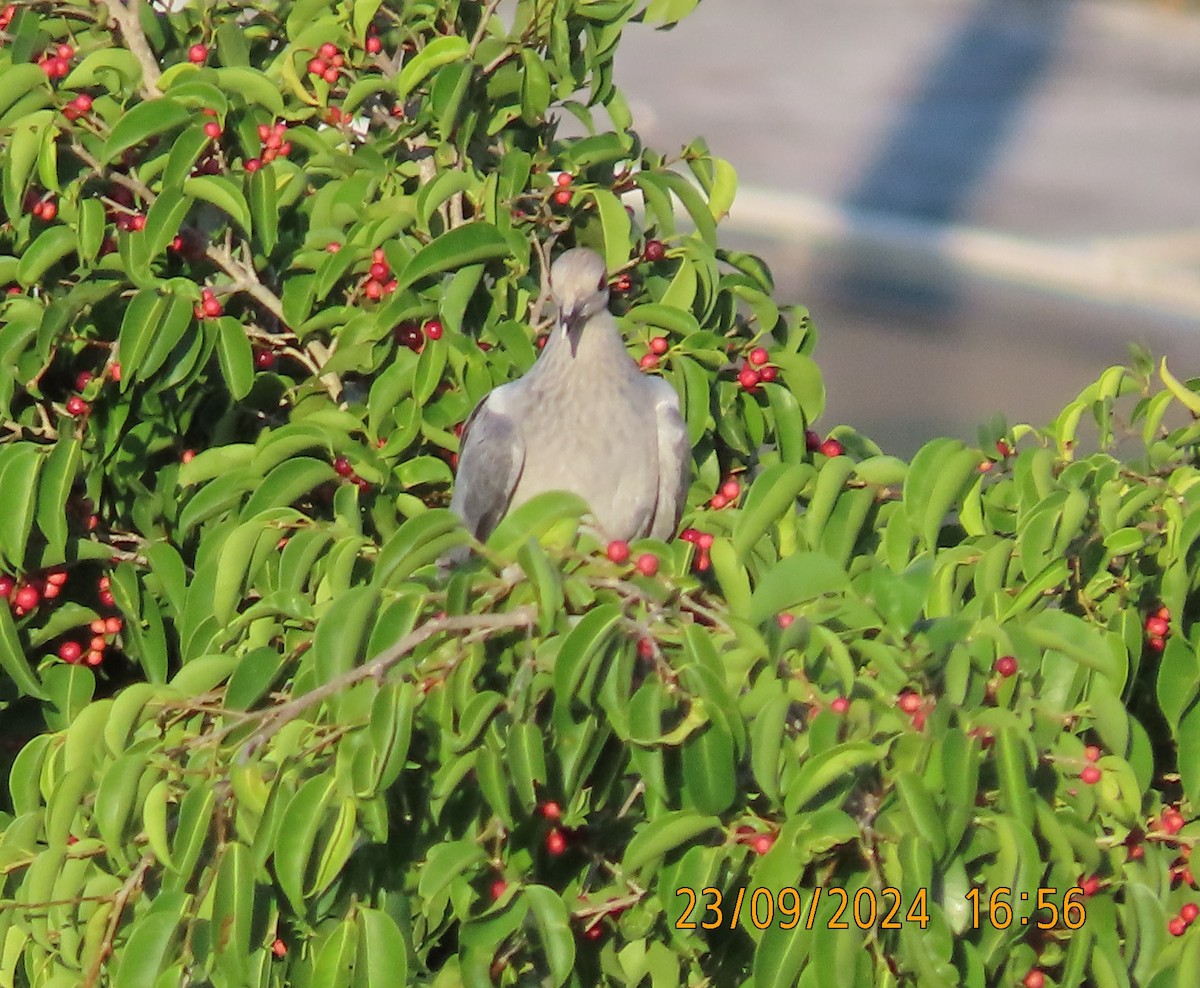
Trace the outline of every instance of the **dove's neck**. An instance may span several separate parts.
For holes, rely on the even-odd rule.
[[[573,332],[565,334],[559,324],[552,328],[534,369],[539,376],[564,377],[582,377],[600,374],[613,374],[615,368],[627,369],[632,363],[614,318],[607,312],[600,312]]]

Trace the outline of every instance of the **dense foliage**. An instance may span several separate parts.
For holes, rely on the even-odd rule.
[[[1200,393],[1144,359],[1109,371],[1047,428],[984,428],[979,447],[938,439],[905,464],[845,428],[824,443],[809,430],[824,400],[805,313],[778,308],[762,262],[718,247],[717,224],[734,199],[734,171],[697,142],[671,158],[641,147],[612,76],[612,52],[631,20],[673,23],[695,0],[461,0],[155,5],[36,0],[0,12],[4,224],[0,229],[0,594],[0,986],[495,985],[1192,985],[1200,962],[1196,883],[1189,864],[1200,788],[1200,671],[1196,592],[1200,530]],[[484,392],[530,367],[545,320],[545,258],[572,243],[603,252],[632,354],[679,389],[695,453],[684,539],[638,545],[619,563],[579,524],[580,502],[549,495],[509,516],[474,563],[442,579],[435,560],[467,538],[446,509],[459,424]]]

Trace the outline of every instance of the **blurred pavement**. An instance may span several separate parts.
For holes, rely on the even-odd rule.
[[[1200,19],[1145,3],[1080,0],[705,0],[694,14],[669,33],[630,27],[620,49],[616,78],[630,100],[636,127],[648,144],[667,152],[700,135],[737,169],[742,187],[724,229],[728,244],[755,249],[771,262],[782,298],[808,305],[822,337],[817,352],[829,392],[828,411],[818,427],[852,424],[892,452],[907,454],[934,434],[974,437],[976,424],[1001,411],[1013,421],[1045,422],[1106,366],[1123,361],[1133,340],[1167,355],[1177,377],[1200,375]]]

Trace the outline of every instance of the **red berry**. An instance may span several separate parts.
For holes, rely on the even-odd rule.
[[[835,438],[830,437],[820,444],[819,451],[824,455],[831,458],[844,455],[844,448],[840,441]]]
[[[196,454],[194,450],[190,449],[185,449],[182,453],[180,458],[182,463],[186,464],[190,462],[194,459]]]
[[[85,661],[87,665],[94,667],[100,664],[103,660],[103,651],[92,649],[86,653],[84,661]]]
[[[38,590],[31,585],[27,584],[16,591],[13,600],[16,606],[22,608],[26,611],[31,611],[38,606],[41,596]]]
[[[850,701],[846,697],[838,696],[830,704],[830,709],[834,714],[843,715],[849,710]]]
[[[286,943],[280,938],[276,938],[272,945],[272,952],[276,958],[283,958],[288,952]]]
[[[493,901],[497,900],[502,897],[507,889],[507,883],[502,879],[496,879],[491,883],[490,890],[490,895]]]
[[[257,349],[254,355],[254,359],[255,367],[259,370],[269,370],[274,367],[276,360],[275,354],[271,351],[266,349]]]
[[[720,510],[726,507],[728,503],[728,499],[722,494],[718,493],[711,498],[709,504],[715,510]]]
[[[1195,921],[1200,914],[1200,906],[1195,903],[1186,903],[1181,907],[1180,916],[1186,923],[1190,924]]]
[[[437,340],[441,338],[443,334],[443,325],[438,319],[432,319],[425,322],[423,330],[428,339]]]
[[[1165,648],[1165,639],[1158,636],[1150,636],[1147,643],[1151,651],[1158,652],[1162,652]]]
[[[333,463],[333,468],[338,475],[344,477],[348,477],[354,472],[350,461],[345,456],[338,456]]]
[[[56,54],[60,59],[68,60],[74,57],[75,51],[71,45],[63,43],[58,46],[56,50]]]
[[[71,664],[78,662],[83,653],[82,645],[75,641],[66,641],[61,644],[58,650],[59,657],[64,661]]]
[[[1089,897],[1094,895],[1100,890],[1100,881],[1098,876],[1093,875],[1086,878],[1082,878],[1078,884],[1084,896]]]
[[[755,838],[751,843],[751,847],[756,854],[763,855],[770,851],[775,841],[775,835],[771,834],[762,834]]]
[[[215,318],[223,315],[223,307],[220,301],[210,294],[202,299],[201,306],[205,316],[211,318]]]
[[[52,201],[46,201],[41,205],[40,218],[46,222],[50,222],[54,220],[57,214],[57,205]]]
[[[262,167],[262,162],[256,158],[252,158],[245,161],[244,167],[247,172],[255,172]]]
[[[553,829],[548,834],[545,841],[545,845],[549,854],[556,856],[563,854],[567,846],[567,842],[563,833],[557,829]]]
[[[307,63],[307,71],[312,74],[322,76],[329,67],[323,59],[315,57]]]
[[[715,540],[714,534],[709,533],[699,533],[696,543],[701,550],[707,550],[711,548]]]
[[[646,261],[653,263],[663,260],[665,256],[665,246],[660,240],[651,240],[646,243],[643,256]]]
[[[1187,928],[1188,924],[1182,917],[1177,916],[1171,919],[1168,924],[1168,929],[1171,935],[1177,937],[1183,935]]]
[[[655,649],[653,641],[649,638],[644,637],[638,639],[637,646],[637,654],[640,659],[648,661],[654,659]]]
[[[772,366],[767,366],[760,369],[759,374],[761,383],[772,383],[776,380],[778,371],[776,367]]]
[[[1100,781],[1101,775],[1101,770],[1095,765],[1089,764],[1083,768],[1079,776],[1080,780],[1088,785],[1093,785]]]
[[[208,54],[208,48],[202,44],[195,44],[190,47],[188,51],[188,59],[194,64],[202,64],[207,60]]]
[[[653,353],[645,353],[639,360],[639,366],[644,370],[650,371],[658,365],[658,357]]]
[[[1028,972],[1023,981],[1024,988],[1044,988],[1045,978],[1043,972],[1035,968]]]
[[[1164,637],[1168,634],[1169,628],[1169,622],[1157,616],[1152,616],[1145,621],[1145,628],[1149,635]]]
[[[1102,753],[1100,748],[1095,745],[1090,745],[1085,748],[1084,754],[1088,762],[1095,762],[1100,758]]]
[[[555,204],[562,206],[569,205],[572,199],[572,192],[568,189],[564,188],[554,192],[552,197]]]
[[[720,489],[720,493],[730,501],[736,500],[741,491],[740,486],[737,481],[732,479],[723,483]]]
[[[1018,666],[1017,660],[1012,656],[1002,656],[997,659],[994,666],[996,672],[1003,677],[1011,677],[1017,672]]]
[[[66,409],[69,415],[76,417],[81,417],[87,414],[89,410],[89,405],[79,396],[73,395],[66,401]]]
[[[539,806],[539,812],[545,819],[554,820],[560,819],[561,815],[561,809],[559,805],[556,801],[548,801]]]
[[[898,707],[903,711],[910,714],[916,713],[921,708],[921,699],[920,695],[912,691],[905,691],[898,696],[897,703]]]
[[[325,250],[330,253],[337,253],[342,247],[341,243],[332,240],[330,243],[326,245]]]
[[[752,391],[756,389],[760,380],[760,376],[757,370],[748,366],[744,366],[738,375],[738,382],[746,391]]]
[[[630,553],[630,549],[628,543],[622,540],[615,540],[608,543],[606,551],[606,555],[610,561],[620,564],[625,562],[629,559]]]
[[[205,135],[212,139],[217,139],[221,137],[222,133],[222,129],[220,124],[214,121],[210,121],[205,123],[203,128]]]
[[[556,185],[560,187],[567,187],[571,185],[573,181],[573,177],[570,173],[562,172],[556,176],[555,181]]]
[[[385,252],[383,248],[374,248],[372,255],[372,262],[375,263],[386,264],[387,260]]]
[[[331,42],[326,42],[321,45],[319,52],[320,56],[326,59],[331,59],[340,52],[337,46]]]
[[[814,431],[806,429],[805,434],[806,447],[809,452],[814,452],[820,449],[822,442],[819,435]]]
[[[138,214],[131,217],[129,221],[129,227],[132,232],[139,232],[145,229],[146,223],[146,215]]]
[[[383,281],[389,277],[390,273],[390,269],[386,263],[376,262],[370,266],[368,274],[371,278]]]
[[[696,528],[687,528],[682,531],[679,536],[680,539],[694,544],[697,543],[701,533]]]
[[[995,446],[996,450],[1002,457],[1006,457],[1010,455],[1012,451],[1009,445],[1004,439],[996,440]]]
[[[1167,607],[1163,606],[1157,612],[1156,616],[1166,621],[1170,621],[1171,612]]]
[[[364,289],[364,293],[370,300],[379,300],[383,294],[383,284],[379,281],[372,278],[366,282]]]
[[[603,937],[604,931],[602,922],[598,921],[586,928],[583,932],[584,937],[588,940],[594,942],[599,940]]]
[[[46,574],[46,585],[60,587],[66,583],[68,578],[68,573],[64,570],[53,570]]]
[[[82,392],[93,379],[93,374],[89,371],[85,370],[78,373],[75,382],[75,386],[76,390]]]
[[[651,353],[660,356],[666,354],[669,348],[669,340],[665,337],[657,337],[651,339],[649,343],[649,348]]]
[[[80,93],[74,99],[71,105],[75,107],[80,113],[85,113],[89,112],[93,105],[93,97],[86,93]]]
[[[339,75],[338,68],[330,67],[322,74],[322,78],[329,84],[333,84],[337,82]]]
[[[756,347],[750,353],[747,358],[748,362],[755,367],[759,367],[767,363],[769,356],[768,351],[762,347]]]
[[[659,563],[658,557],[651,553],[646,553],[638,557],[636,564],[637,570],[643,575],[649,577],[655,576],[658,571]]]
[[[107,646],[107,641],[103,634],[102,634],[91,637],[89,648],[92,651],[103,652]]]
[[[383,47],[381,39],[375,36],[369,36],[365,42],[365,49],[368,54],[376,55],[380,53]]]
[[[1183,829],[1185,822],[1183,815],[1177,810],[1172,808],[1167,808],[1162,815],[1162,827],[1167,833],[1172,835],[1176,834]]]

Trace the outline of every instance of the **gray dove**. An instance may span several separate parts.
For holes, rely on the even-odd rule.
[[[690,443],[675,390],[662,379],[644,374],[627,352],[616,323],[608,308],[609,291],[605,263],[592,249],[576,248],[564,252],[552,265],[549,282],[558,318],[535,365],[518,380],[499,386],[482,399],[466,421],[462,434],[457,480],[450,507],[477,539],[485,540],[508,511],[545,491],[569,491],[587,502],[600,532],[611,541],[649,536],[666,540],[675,533],[684,505],[690,470]]]

